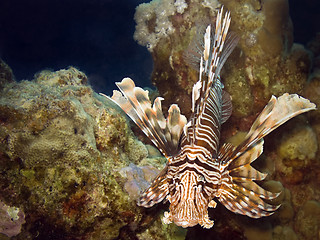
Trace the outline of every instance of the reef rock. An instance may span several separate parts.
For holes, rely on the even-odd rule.
[[[4,86],[4,85],[10,82],[13,82],[14,80],[13,72],[12,71],[10,67],[1,59],[0,60],[0,74],[1,72],[0,79],[0,91]]]
[[[307,201],[297,215],[297,220],[295,226],[298,230],[299,231],[300,239],[311,240],[315,239],[319,239],[320,227],[320,202],[314,201]]]
[[[149,158],[147,147],[133,135],[126,119],[115,105],[92,90],[85,74],[75,68],[71,67],[56,72],[44,71],[38,73],[32,81],[7,81],[2,87],[0,95],[0,166],[1,170],[0,183],[1,200],[12,206],[20,207],[25,215],[25,221],[20,234],[15,230],[16,239],[51,239],[136,239],[139,234],[149,239],[175,239],[177,227],[173,225],[163,228],[161,221],[152,221],[159,218],[160,209],[154,209],[151,213],[137,206],[135,200],[138,193],[133,197],[127,193],[133,191],[130,181],[137,180],[144,183],[137,191],[143,191],[157,172],[160,162]],[[135,171],[136,179],[131,180],[132,174],[121,175],[120,170],[137,163],[146,162],[141,171]],[[8,234],[1,228],[2,233],[13,236],[13,232]],[[154,231],[148,231],[149,226]]]

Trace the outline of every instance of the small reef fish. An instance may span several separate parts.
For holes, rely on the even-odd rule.
[[[280,205],[271,205],[263,200],[273,200],[281,193],[273,193],[262,188],[255,181],[263,180],[267,174],[261,173],[250,165],[254,161],[262,154],[263,150],[264,137],[279,126],[299,114],[316,109],[315,104],[295,94],[284,94],[277,98],[273,96],[257,118],[243,141],[237,147],[225,142],[221,147],[219,142],[221,125],[230,117],[232,110],[231,100],[229,94],[223,90],[223,85],[220,80],[220,70],[237,43],[237,36],[227,33],[231,20],[229,11],[223,16],[223,7],[217,14],[214,32],[209,25],[206,29],[199,53],[199,81],[194,84],[192,94],[192,115],[189,121],[181,114],[178,106],[174,104],[169,108],[167,118],[164,117],[161,106],[161,97],[156,98],[152,106],[147,91],[135,86],[133,80],[126,78],[116,84],[121,92],[114,90],[111,100],[121,107],[162,153],[167,158],[167,164],[149,187],[138,200],[138,205],[148,208],[164,200],[170,201],[169,212],[164,213],[163,223],[168,223],[174,222],[177,226],[190,227],[200,224],[203,228],[211,228],[214,223],[208,216],[208,207],[215,207],[218,201],[231,211],[240,214],[255,218],[271,215]]]

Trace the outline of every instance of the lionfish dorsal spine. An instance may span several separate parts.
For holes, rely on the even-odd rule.
[[[203,47],[199,61],[199,80],[194,84],[192,92],[192,115],[184,130],[186,136],[184,138],[182,142],[184,144],[196,145],[205,147],[209,152],[216,153],[219,144],[220,130],[221,124],[225,122],[231,114],[232,110],[231,97],[223,89],[223,85],[220,80],[220,71],[226,59],[237,44],[238,38],[234,35],[229,38],[228,31],[230,24],[230,14],[228,11],[223,18],[223,7],[217,14],[215,29],[212,29],[211,25],[207,26],[203,39]],[[226,51],[223,49],[225,48],[229,49]],[[228,39],[227,44],[224,43]]]

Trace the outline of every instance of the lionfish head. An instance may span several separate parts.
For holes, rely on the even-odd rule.
[[[209,219],[207,210],[209,202],[207,198],[205,198],[202,187],[203,185],[203,180],[199,178],[195,172],[186,172],[180,178],[176,184],[173,194],[169,195],[167,198],[170,202],[170,206],[169,208],[170,212],[166,212],[163,219],[165,223],[173,222],[177,225],[185,228],[194,226],[198,224],[206,228],[211,228],[214,222]]]

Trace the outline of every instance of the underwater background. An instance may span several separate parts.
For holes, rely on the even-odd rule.
[[[163,108],[165,113],[171,103],[178,103],[183,114],[189,117],[191,112],[191,90],[198,77],[198,73],[184,62],[184,52],[190,44],[199,25],[214,21],[217,9],[223,4],[231,13],[231,30],[240,37],[239,44],[222,71],[222,80],[227,91],[232,96],[233,114],[223,128],[222,142],[239,143],[254,120],[273,94],[278,96],[286,92],[299,94],[320,106],[320,2],[316,0],[303,1],[293,0],[154,0],[149,2],[130,0],[27,1],[17,0],[1,0],[0,6],[0,239],[200,239],[288,239],[320,239],[320,155],[319,151],[320,127],[320,111],[314,111],[295,118],[265,138],[264,153],[254,166],[260,170],[269,174],[263,186],[275,192],[283,191],[277,201],[283,205],[272,217],[253,219],[231,213],[220,204],[208,213],[215,222],[213,229],[205,230],[198,226],[186,230],[172,224],[165,225],[160,221],[168,205],[161,203],[149,210],[136,206],[136,199],[163,167],[165,160],[158,151],[115,105],[97,93],[102,92],[111,96],[115,83],[126,77],[131,77],[137,86],[149,87],[151,97],[164,96]]]

